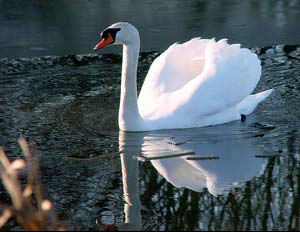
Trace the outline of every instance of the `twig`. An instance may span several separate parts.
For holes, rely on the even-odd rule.
[[[189,142],[193,140],[190,139],[188,140],[178,142],[174,141],[167,141],[168,144],[171,144],[175,146],[178,146]]]
[[[4,152],[3,148],[0,147],[0,173],[4,186],[11,198],[13,206],[9,207],[4,207],[3,213],[0,217],[0,228],[13,216],[15,216],[17,220],[22,226],[26,230],[40,231],[43,230],[51,231],[56,230],[66,230],[66,227],[61,225],[57,222],[51,202],[42,198],[42,187],[39,175],[39,167],[35,152],[31,152],[31,150],[36,151],[28,145],[24,138],[20,138],[19,142],[26,160],[18,159],[12,162],[9,161]],[[25,167],[25,164],[28,168],[28,174],[27,179],[28,181],[23,191],[22,190],[17,171]],[[34,195],[37,202],[37,210],[33,205],[32,199]]]
[[[162,153],[162,155],[157,154],[157,156],[146,156],[142,155],[134,156],[134,158],[138,160],[143,162],[153,160],[162,159],[178,157],[183,156],[190,155],[194,155],[195,153],[194,151],[190,150],[186,150],[186,151],[175,153],[170,154],[166,154]]]
[[[189,160],[217,160],[220,158],[216,156],[189,156],[184,159]]]
[[[280,156],[281,155],[275,154],[277,155],[255,155],[255,158],[272,158]]]
[[[13,214],[13,209],[12,211],[11,207],[7,207],[2,210],[3,212],[0,217],[0,228],[11,218]]]

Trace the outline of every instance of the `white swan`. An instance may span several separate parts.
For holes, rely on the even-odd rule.
[[[137,29],[129,23],[120,22],[110,26],[101,33],[102,40],[95,46],[94,50],[113,44],[123,44],[123,55],[119,117],[119,129],[125,131],[142,131],[162,129],[185,128],[199,127],[224,123],[239,119],[242,114],[246,115],[251,113],[258,104],[271,94],[272,89],[254,95],[250,95],[256,86],[261,76],[261,68],[260,61],[254,53],[245,48],[241,49],[239,44],[228,45],[225,38],[217,42],[213,39],[205,39],[195,38],[182,44],[175,43],[154,60],[146,77],[138,99],[137,95],[136,76],[140,44],[140,38]]]

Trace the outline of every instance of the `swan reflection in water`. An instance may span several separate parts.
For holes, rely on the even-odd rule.
[[[196,129],[162,131],[158,132],[136,133],[120,132],[119,137],[119,149],[122,153],[121,158],[124,196],[125,200],[125,224],[119,225],[119,229],[140,230],[142,226],[141,205],[138,178],[138,172],[139,160],[151,162],[154,167],[168,182],[177,187],[184,187],[199,192],[206,188],[211,194],[215,196],[226,193],[230,188],[250,179],[263,172],[264,166],[264,160],[256,157],[262,153],[256,145],[257,139],[253,135],[253,131],[240,132],[238,128],[230,128],[230,134],[227,126],[221,126],[213,129],[213,127]]]

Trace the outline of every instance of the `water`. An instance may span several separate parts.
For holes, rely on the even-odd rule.
[[[188,1],[140,1],[106,0],[102,1],[92,0],[87,1],[83,0],[70,1],[66,0],[41,1],[37,0],[20,1],[16,0],[0,0],[0,57],[19,57],[76,54],[88,54],[93,52],[93,48],[99,39],[99,33],[105,28],[115,22],[122,21],[128,21],[134,24],[140,31],[142,43],[142,51],[165,50],[170,44],[178,41],[182,42],[193,37],[211,38],[216,37],[217,39],[228,38],[231,43],[241,43],[247,47],[257,47],[281,44],[299,44],[300,33],[299,29],[300,11],[300,2],[296,0],[288,1],[281,0],[277,1],[262,1],[258,0],[244,1],[231,0],[221,1],[196,0]],[[119,51],[111,48],[104,51],[108,53]]]
[[[36,141],[41,165],[41,171],[45,197],[53,201],[59,219],[71,229],[101,229],[100,223],[117,224],[119,228],[141,228],[145,230],[216,230],[275,229],[282,230],[299,229],[299,155],[300,94],[299,89],[300,59],[299,46],[279,46],[253,49],[258,53],[263,65],[262,77],[256,92],[272,87],[276,91],[260,105],[244,124],[238,121],[218,126],[184,130],[174,130],[132,134],[119,134],[117,124],[120,83],[121,55],[102,55],[1,59],[0,70],[2,74],[0,88],[0,130],[0,142],[11,159],[22,156],[16,140],[21,135]],[[137,155],[155,156],[182,152],[191,150],[202,156],[217,156],[218,160],[186,160],[184,156],[143,162],[132,159]],[[159,54],[156,52],[142,53],[139,61],[138,84],[139,90],[152,60]],[[13,220],[5,227],[10,229],[17,228]],[[2,188],[0,198],[7,202],[7,197]],[[124,197],[123,185],[127,193]],[[175,147],[174,142],[182,144]],[[126,169],[127,164],[133,168]],[[119,149],[124,153],[119,155]]]
[[[159,4],[155,1],[71,1],[12,1],[0,1],[0,74],[0,142],[11,160],[22,156],[17,140],[20,135],[37,142],[37,153],[40,160],[44,195],[53,202],[60,221],[75,230],[101,230],[101,224],[116,224],[120,229],[169,230],[300,230],[299,184],[300,114],[300,46],[270,46],[280,44],[299,44],[299,1],[196,1],[165,1]],[[228,38],[231,43],[240,42],[257,53],[262,62],[262,77],[255,92],[271,88],[275,90],[267,100],[258,106],[244,124],[238,121],[217,126],[184,130],[169,130],[144,133],[119,133],[117,123],[120,87],[121,58],[120,54],[109,54],[78,56],[68,54],[88,54],[97,42],[101,30],[112,23],[121,20],[132,22],[140,29],[143,52],[139,59],[138,82],[139,90],[152,60],[172,42],[186,40],[194,36]],[[202,157],[211,156],[219,158],[211,160],[189,160],[184,156],[146,161],[138,161],[132,157],[142,155],[147,158],[180,153],[188,151]],[[0,202],[10,202],[4,190],[0,185]],[[11,221],[3,228],[9,230],[20,229],[15,221]],[[120,49],[107,48],[105,52],[119,53]]]

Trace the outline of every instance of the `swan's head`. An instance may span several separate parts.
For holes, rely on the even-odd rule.
[[[137,30],[134,26],[129,23],[125,22],[120,22],[112,25],[105,29],[101,34],[101,38],[102,40],[95,46],[94,50],[96,50],[100,49],[109,45],[119,44],[126,45],[139,45],[140,40],[139,39],[139,34]]]

